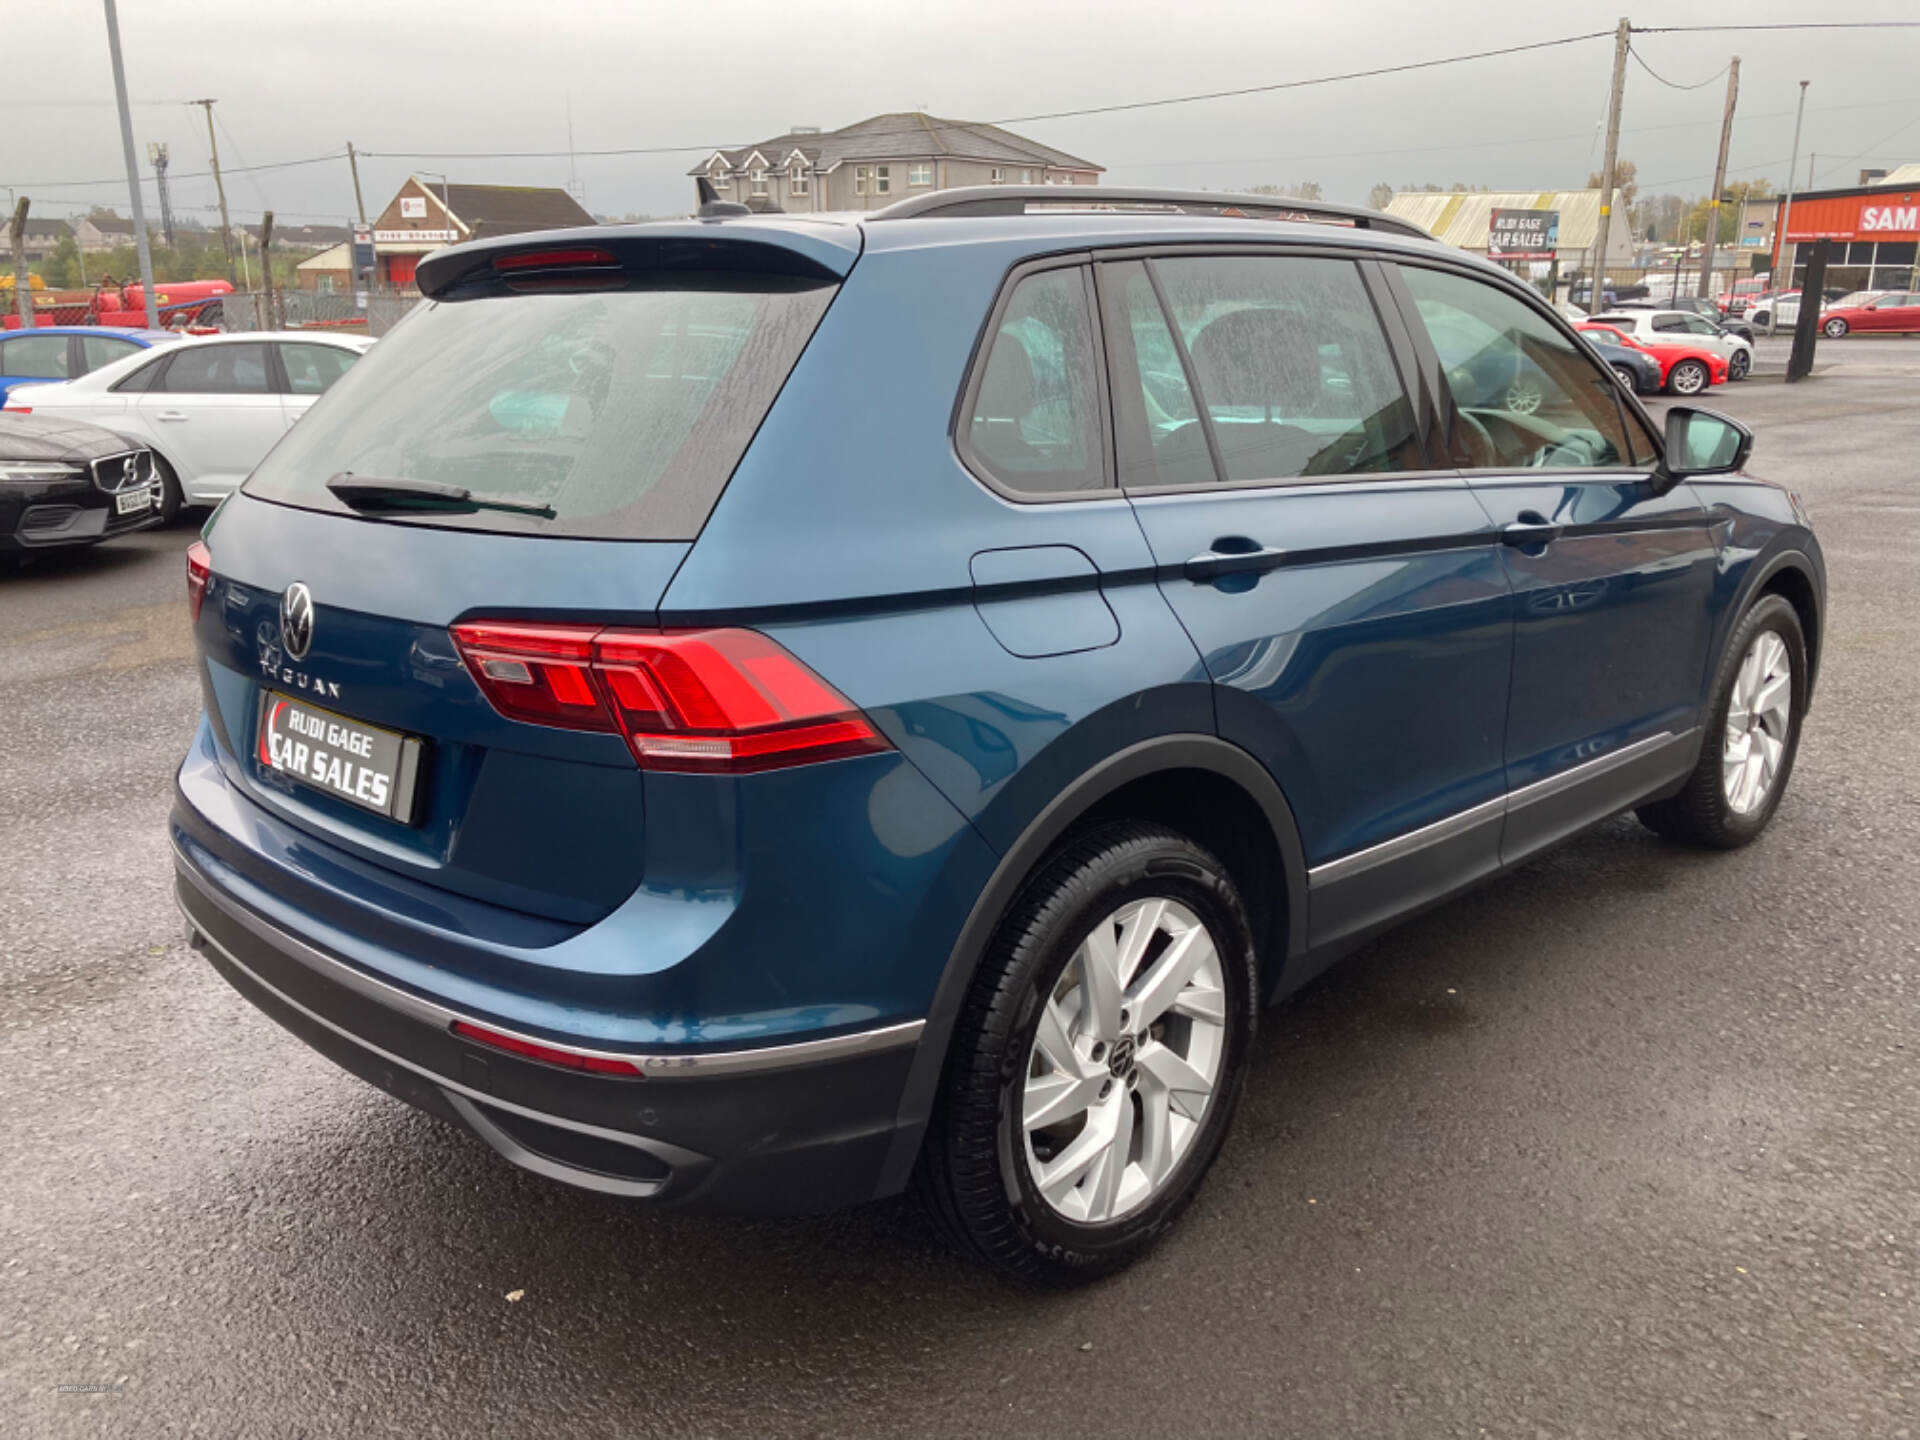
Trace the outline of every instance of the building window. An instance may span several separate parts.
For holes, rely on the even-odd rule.
[[[1030,168],[1021,170],[1021,184],[1033,184],[1033,172]]]
[[[810,180],[805,163],[797,162],[789,169],[789,192],[791,196],[808,196],[810,189]]]
[[[708,173],[709,180],[715,188],[721,190],[730,189],[731,181],[728,170],[717,166],[710,169]]]
[[[867,194],[868,188],[869,166],[856,166],[854,178],[854,195],[863,196]]]
[[[908,176],[908,183],[910,187],[930,186],[934,183],[933,168],[932,164],[914,164],[909,167]]]
[[[755,167],[750,170],[750,195],[763,198],[768,192],[768,171],[763,167]]]
[[[886,165],[878,165],[873,167],[874,191],[875,195],[884,195],[890,193],[890,167]]]
[[[1004,170],[1000,167],[992,167],[990,174],[990,183],[995,184],[1000,184],[1005,182]]]

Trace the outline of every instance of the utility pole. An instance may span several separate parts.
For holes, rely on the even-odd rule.
[[[104,0],[104,5],[111,61],[122,136],[124,161],[129,184],[132,216],[148,328],[158,329],[158,313],[149,239],[144,221],[144,211],[122,57],[115,0]]]
[[[366,214],[357,165],[357,156],[352,142],[348,142],[346,146],[355,193],[359,221],[364,225],[366,221]]]
[[[272,210],[266,210],[263,214],[260,236],[262,251],[264,310],[262,329],[279,329],[275,315],[274,294],[270,250],[274,219]]]
[[[1623,16],[1618,23],[1602,175],[1602,184],[1596,240],[1597,258],[1590,296],[1595,306],[1604,305],[1604,273],[1608,262],[1611,207],[1615,191],[1621,111],[1631,30],[1630,20]]]
[[[205,111],[210,150],[212,175],[215,181],[221,219],[221,230],[229,283],[234,284],[236,279],[233,255],[233,241],[222,177],[220,171],[212,112],[216,99],[200,99],[188,103],[201,106]]]
[[[1777,294],[1792,289],[1793,263],[1787,259],[1788,236],[1794,195],[1794,181],[1808,81],[1799,82],[1800,92],[1787,185],[1775,247],[1775,263],[1770,282]],[[1779,309],[1777,301],[1769,312],[1769,330],[1774,329],[1774,317]],[[1787,266],[1784,278],[1780,274],[1782,261]]]
[[[10,233],[14,272],[14,295],[16,310],[24,328],[31,328],[35,324],[24,242],[26,224],[30,203],[28,197],[22,196],[17,201],[10,225]]]
[[[1697,293],[1700,298],[1709,298],[1713,265],[1720,226],[1720,210],[1738,89],[1740,58],[1736,56],[1730,60],[1728,84],[1714,180],[1708,213],[1708,221]]]
[[[161,214],[162,237],[169,250],[175,248],[175,236],[167,177],[169,161],[169,145],[164,142],[148,142],[147,149],[149,161],[154,170]]]

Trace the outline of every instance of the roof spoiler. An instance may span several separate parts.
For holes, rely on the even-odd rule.
[[[870,221],[929,217],[951,218],[1056,213],[1112,213],[1133,216],[1156,213],[1334,224],[1429,240],[1431,234],[1412,222],[1364,208],[1291,198],[1218,192],[1110,187],[1028,186],[989,185],[942,190],[906,199],[866,216]]]

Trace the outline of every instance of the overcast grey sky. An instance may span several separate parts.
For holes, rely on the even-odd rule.
[[[194,97],[217,96],[222,162],[230,168],[341,152],[348,139],[367,152],[566,150],[569,96],[578,149],[748,143],[805,123],[831,128],[880,112],[922,108],[947,117],[985,120],[1318,76],[1612,28],[1624,0],[1353,0],[1315,5],[1188,0],[1179,7],[1126,0],[780,3],[737,0],[681,5],[462,0],[328,0],[325,4],[120,0],[136,142],[170,141],[175,174],[207,170],[206,134]],[[1500,189],[1577,188],[1598,164],[1612,43],[1602,38],[1543,52],[1297,91],[1020,125],[1023,133],[1107,166],[1106,182],[1220,188],[1317,179],[1329,198],[1363,202],[1371,183],[1468,182]],[[1800,176],[1815,153],[1819,185],[1850,184],[1861,166],[1920,159],[1920,30],[1644,36],[1635,44],[1656,71],[1686,85],[1708,78],[1738,52],[1744,64],[1731,174],[1785,182],[1798,80],[1811,80]],[[102,7],[97,0],[14,1],[6,18],[8,81],[0,100],[0,183],[33,195],[36,214],[68,214],[96,202],[127,209],[125,184],[80,185],[122,174]],[[1725,82],[1680,92],[1630,66],[1621,154],[1638,162],[1644,192],[1704,193],[1709,184]],[[691,154],[579,159],[588,207],[599,213],[685,213]],[[284,221],[346,221],[354,207],[345,160],[228,178],[237,217],[272,206]],[[1625,4],[1636,24],[1919,19],[1914,0],[1752,0],[1739,4]],[[361,164],[370,215],[411,170],[471,182],[565,184],[568,160],[373,158]],[[181,212],[211,215],[212,182],[182,177],[173,188]]]

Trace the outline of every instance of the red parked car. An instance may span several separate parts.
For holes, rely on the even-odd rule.
[[[1586,323],[1575,326],[1578,330],[1594,334],[1611,343],[1642,351],[1654,357],[1661,365],[1661,388],[1671,394],[1690,396],[1701,394],[1712,385],[1725,383],[1729,378],[1728,360],[1715,352],[1676,336],[1672,341],[1655,341],[1629,335],[1612,325]]]
[[[1830,338],[1839,338],[1852,333],[1878,333],[1889,332],[1920,333],[1920,292],[1878,292],[1844,297],[1824,312],[1821,323],[1823,334]]]
[[[1716,302],[1723,316],[1741,316],[1752,300],[1767,290],[1768,279],[1753,279],[1736,282],[1730,290],[1718,296]]]

